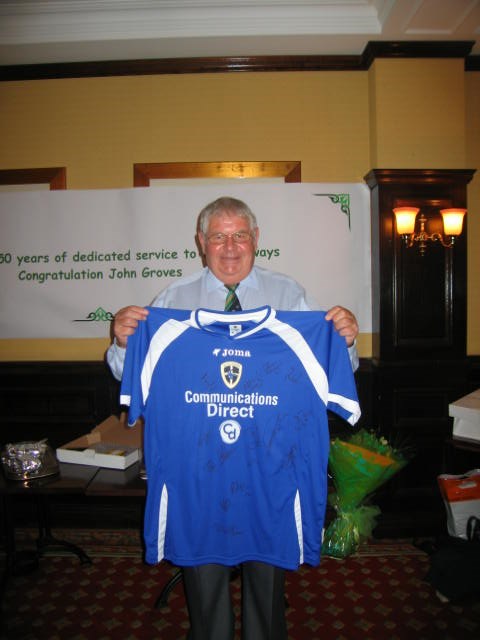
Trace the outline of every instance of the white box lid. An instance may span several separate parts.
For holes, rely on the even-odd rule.
[[[480,420],[480,389],[479,389],[457,400],[449,405],[449,415],[453,417],[461,417],[470,419],[476,422]]]

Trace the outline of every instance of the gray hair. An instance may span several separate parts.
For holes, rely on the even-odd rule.
[[[244,218],[248,221],[251,232],[255,231],[258,225],[255,214],[251,210],[246,203],[238,199],[230,197],[220,197],[203,208],[198,217],[198,223],[197,228],[199,232],[206,234],[212,217],[227,213],[231,213],[237,216]]]

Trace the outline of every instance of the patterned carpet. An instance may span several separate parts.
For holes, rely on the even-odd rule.
[[[181,582],[174,588],[165,607],[155,606],[163,585],[176,573],[176,569],[165,563],[155,566],[144,565],[138,531],[80,531],[56,531],[56,536],[79,545],[92,559],[92,564],[82,564],[77,557],[59,548],[51,548],[40,560],[37,569],[25,575],[14,575],[8,580],[3,600],[3,621],[0,637],[5,640],[182,640],[189,628]],[[434,640],[467,640],[480,638],[480,602],[458,605],[440,602],[433,589],[424,579],[429,567],[430,557],[407,541],[393,542],[377,542],[362,546],[356,554],[342,560],[324,558],[319,568],[302,567],[298,572],[287,573],[288,623],[290,640]],[[23,531],[17,548],[28,548],[34,537],[33,532]],[[239,579],[232,581],[232,590],[238,614],[240,600]]]

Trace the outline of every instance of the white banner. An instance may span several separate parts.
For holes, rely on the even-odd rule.
[[[257,215],[260,231],[257,264],[290,275],[299,281],[325,310],[336,303],[350,308],[358,318],[361,332],[371,332],[371,286],[369,190],[363,184],[267,184],[229,184],[226,190],[217,185],[173,186],[112,190],[76,191],[48,191],[0,193],[0,338],[76,338],[108,336],[110,319],[118,309],[129,304],[148,305],[158,292],[175,280],[202,267],[195,239],[196,218],[204,205],[223,194],[243,199]]]

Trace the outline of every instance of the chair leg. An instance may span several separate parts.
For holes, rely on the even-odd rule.
[[[154,607],[156,609],[166,607],[168,604],[168,599],[171,592],[175,587],[183,578],[182,571],[178,570],[170,580],[166,583],[157,599],[156,599]],[[230,580],[232,581],[240,575],[240,571],[239,567],[233,567]]]
[[[168,600],[170,592],[173,590],[177,583],[182,580],[182,571],[178,570],[175,574],[167,583],[162,590],[160,594],[155,603],[154,608],[162,608],[168,606]]]

